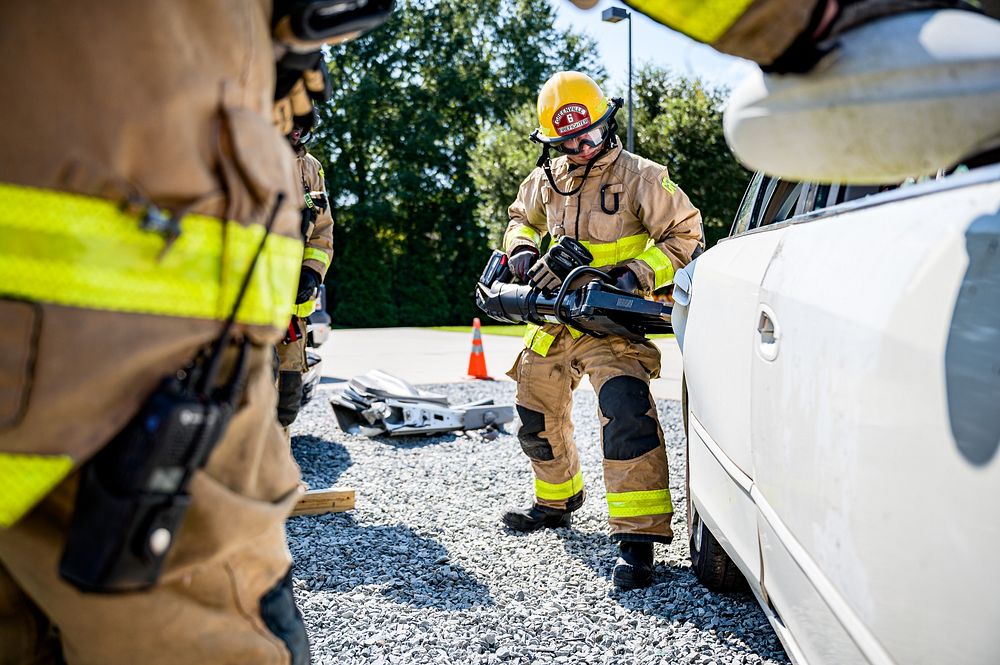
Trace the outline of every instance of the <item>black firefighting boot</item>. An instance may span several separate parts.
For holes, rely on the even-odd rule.
[[[537,504],[535,504],[525,509],[510,509],[502,515],[502,523],[512,530],[523,532],[533,531],[542,528],[551,528],[570,527],[572,520],[571,511],[553,508]]]
[[[612,573],[612,581],[617,589],[633,589],[648,586],[652,580],[653,560],[653,542],[641,542],[621,541],[620,546],[620,553]]]

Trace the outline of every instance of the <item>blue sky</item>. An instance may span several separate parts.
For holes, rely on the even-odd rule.
[[[699,77],[712,85],[733,88],[750,72],[757,68],[752,62],[721,54],[657,23],[617,2],[602,0],[591,10],[579,10],[568,0],[548,0],[557,10],[557,27],[587,33],[597,42],[601,57],[609,76],[609,94],[616,93],[625,94],[628,69],[628,23],[624,21],[614,24],[602,22],[601,13],[604,9],[613,6],[625,7],[632,15],[633,68],[637,70],[641,64],[652,63],[666,67],[680,74]]]

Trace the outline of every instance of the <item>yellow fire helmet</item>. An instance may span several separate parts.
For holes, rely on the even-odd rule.
[[[545,82],[539,94],[537,102],[537,113],[540,125],[531,137],[542,143],[549,144],[557,144],[585,133],[607,122],[614,114],[615,106],[609,98],[605,97],[598,84],[585,74],[574,71],[563,71],[555,74]]]

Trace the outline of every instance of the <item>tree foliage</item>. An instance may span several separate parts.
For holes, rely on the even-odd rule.
[[[493,246],[499,247],[509,219],[507,209],[514,200],[521,183],[534,168],[540,152],[539,147],[527,138],[538,124],[534,102],[529,102],[510,112],[506,118],[506,122],[485,126],[481,132],[476,146],[471,156],[471,173],[478,192],[478,202],[476,217],[480,225],[490,230],[490,238]]]
[[[488,0],[476,4],[452,0],[411,0],[401,3],[393,17],[376,32],[332,50],[330,71],[334,86],[333,101],[321,111],[322,123],[310,148],[326,166],[327,185],[334,205],[336,254],[328,278],[334,321],[349,326],[423,325],[468,322],[475,314],[471,296],[474,281],[491,247],[490,230],[476,214],[480,199],[472,174],[471,158],[484,126],[510,131],[510,146],[525,140],[511,131],[508,112],[535,98],[543,81],[558,69],[577,69],[599,74],[593,55],[597,50],[586,39],[554,28],[554,10],[546,0]]]
[[[722,110],[727,91],[707,87],[699,80],[673,76],[665,69],[648,66],[638,71],[634,102],[635,111],[634,128],[635,149],[637,153],[667,166],[672,177],[702,212],[708,247],[726,235],[751,174],[738,163],[725,142],[722,123]]]

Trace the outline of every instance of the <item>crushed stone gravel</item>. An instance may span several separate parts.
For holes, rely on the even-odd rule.
[[[357,508],[351,512],[292,518],[287,522],[296,599],[306,621],[315,664],[458,663],[666,663],[727,664],[789,663],[779,642],[752,595],[710,593],[695,580],[688,555],[684,489],[685,461],[679,402],[656,401],[667,444],[675,511],[673,544],[657,546],[653,586],[639,590],[617,592],[609,580],[617,549],[606,537],[606,511],[595,395],[590,391],[576,391],[573,419],[588,497],[570,528],[519,534],[503,529],[498,518],[505,507],[531,504],[533,480],[530,466],[515,437],[517,421],[492,440],[477,433],[377,439],[349,435],[338,429],[328,402],[326,383],[292,426],[292,447],[309,487],[350,486],[357,491]],[[468,382],[423,387],[447,394],[454,404],[491,396],[499,403],[513,403],[514,383]]]

